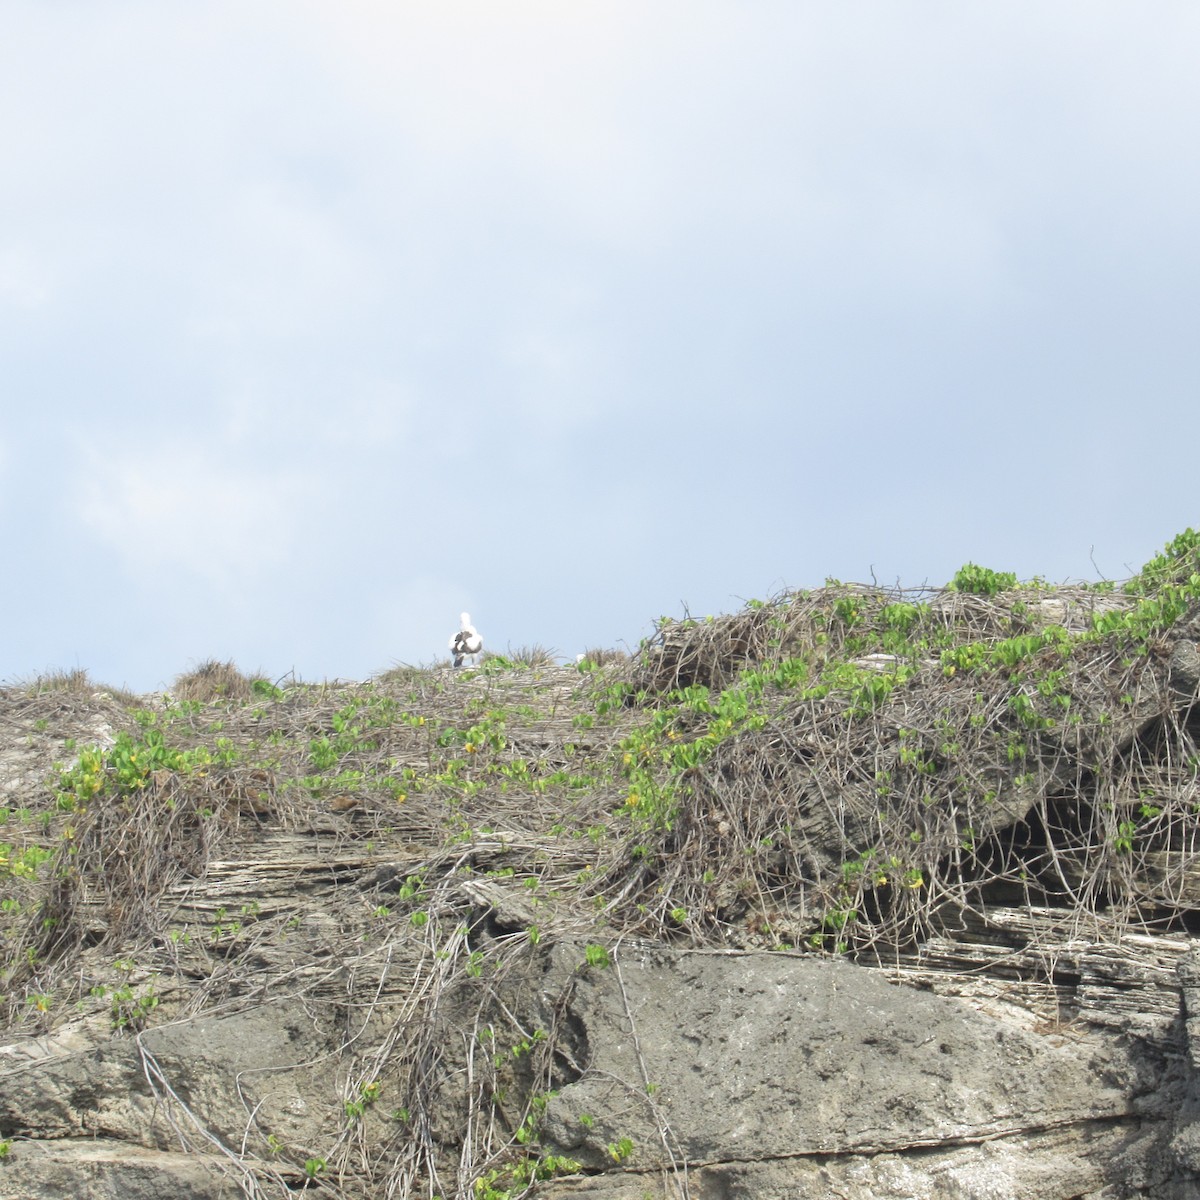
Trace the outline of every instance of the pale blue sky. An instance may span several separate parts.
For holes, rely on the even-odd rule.
[[[838,578],[941,585],[967,560],[1053,580],[1127,576],[1185,526],[1198,524],[1196,466],[1200,429],[1200,152],[1200,8],[1188,2],[725,2],[213,2],[6,0],[0,45],[0,501],[5,567],[0,680],[78,665],[110,684],[151,691],[208,656],[278,675],[352,678],[441,655],[465,607],[493,649],[539,643],[563,654],[640,639],[660,614],[728,612],[750,597]]]

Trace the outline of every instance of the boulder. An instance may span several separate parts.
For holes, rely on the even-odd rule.
[[[1140,1195],[1136,1188],[1166,1187],[1165,1147],[1179,1095],[1176,1083],[1149,1092],[1128,1049],[1085,1029],[1046,1027],[1034,1031],[954,1000],[889,983],[880,972],[848,964],[773,953],[702,953],[623,947],[607,970],[587,969],[576,987],[571,1009],[593,1054],[587,1070],[550,1102],[543,1133],[546,1146],[606,1175],[601,1179],[561,1181],[543,1194],[618,1199],[643,1195],[872,1200],[956,1197],[965,1200]]]

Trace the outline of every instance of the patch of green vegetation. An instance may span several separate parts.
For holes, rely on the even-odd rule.
[[[184,750],[167,745],[162,730],[150,728],[136,738],[124,731],[118,733],[112,746],[106,749],[94,746],[81,750],[76,765],[60,771],[57,797],[58,807],[69,812],[84,808],[91,799],[99,794],[124,795],[144,789],[158,771],[185,773],[201,770],[213,762],[213,756],[207,747]]]
[[[38,869],[44,862],[53,857],[52,852],[40,846],[35,845],[19,848],[9,842],[0,842],[0,878],[8,875],[14,878],[31,880],[37,877]],[[11,909],[7,911],[15,912],[19,909]]]
[[[1123,590],[1126,594],[1145,596],[1176,585],[1184,584],[1200,572],[1200,533],[1189,527],[1166,544],[1163,551],[1145,564],[1139,573],[1124,584]]]
[[[1014,572],[999,572],[968,562],[961,567],[948,585],[949,590],[964,593],[992,597],[1017,586],[1017,578]]]

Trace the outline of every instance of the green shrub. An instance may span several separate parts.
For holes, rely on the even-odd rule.
[[[976,595],[994,596],[1017,585],[1016,573],[994,571],[969,562],[960,568],[949,585],[949,590]]]
[[[1189,527],[1170,541],[1165,547],[1163,552],[1145,564],[1139,574],[1127,582],[1124,589],[1129,594],[1143,595],[1158,590],[1168,584],[1181,584],[1187,581],[1191,575],[1200,571],[1200,534]]]

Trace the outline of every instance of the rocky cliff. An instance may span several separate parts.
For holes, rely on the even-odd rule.
[[[668,622],[634,656],[571,666],[493,657],[478,670],[396,668],[365,684],[276,685],[209,664],[162,697],[114,696],[75,674],[0,689],[0,993],[0,1196],[280,1197],[303,1191],[335,1197],[711,1197],[1181,1200],[1200,1194],[1200,968],[1194,915],[1200,890],[1200,589],[1196,537],[1187,534],[1122,588],[1045,588],[965,567],[951,588],[917,593],[838,585],[779,597],[719,620]]]

